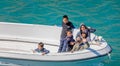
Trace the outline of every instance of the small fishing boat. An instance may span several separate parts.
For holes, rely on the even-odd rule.
[[[56,26],[40,25],[28,24],[14,23],[0,22],[0,57],[3,58],[18,59],[27,60],[44,61],[68,61],[83,60],[88,59],[95,58],[99,57],[104,56],[110,53],[112,49],[111,49],[110,45],[108,45],[106,41],[100,36],[98,36],[93,33],[90,34],[91,42],[88,43],[90,43],[90,47],[89,48],[77,51],[76,51],[73,53],[69,52],[57,53],[59,47],[60,41],[61,27]],[[33,53],[33,49],[37,48],[37,44],[40,42],[46,43],[45,44],[45,49],[46,47],[49,51],[50,49],[50,53],[45,55],[41,55],[41,53]],[[75,39],[75,37],[76,35],[79,30],[78,29],[74,29],[73,35]]]

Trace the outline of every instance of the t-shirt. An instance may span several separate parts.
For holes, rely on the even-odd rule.
[[[75,28],[73,24],[70,22],[66,23],[66,24],[62,22],[62,27],[61,38],[65,38],[66,36],[66,31],[67,31],[71,30],[71,32],[73,28],[74,29]]]
[[[42,49],[41,50],[37,48],[38,49],[35,49],[36,52],[41,53],[45,52],[45,54],[48,54],[49,52],[50,51],[44,48]]]

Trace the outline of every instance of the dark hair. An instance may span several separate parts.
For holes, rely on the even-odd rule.
[[[63,18],[67,18],[68,20],[68,16],[66,15],[64,15]]]
[[[73,31],[69,30],[67,31],[66,32],[66,33],[70,32],[71,34],[72,32]]]
[[[41,45],[39,46],[44,47],[44,45],[42,42],[38,43],[38,45]]]
[[[82,24],[80,27],[80,31],[81,29],[81,27],[84,26],[86,30],[87,29],[88,29],[86,25]]]
[[[85,32],[82,32],[81,35],[84,34],[86,35],[85,38],[87,38],[87,35]]]

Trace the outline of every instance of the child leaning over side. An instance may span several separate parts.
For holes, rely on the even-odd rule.
[[[41,42],[39,43],[38,44],[38,49],[37,47],[34,51],[33,49],[33,53],[39,52],[37,53],[42,53],[42,55],[48,54],[50,51],[44,48],[44,44]]]

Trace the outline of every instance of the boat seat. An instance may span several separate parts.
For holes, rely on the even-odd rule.
[[[0,51],[12,51],[23,52],[30,52],[30,51],[17,49],[7,48],[0,48]]]
[[[26,42],[30,42],[37,43],[42,42],[48,44],[59,45],[59,41],[50,39],[40,38],[35,38],[29,37],[25,37],[21,36],[23,37],[19,36],[11,35],[12,36],[8,35],[0,35],[0,40],[8,40],[15,41],[19,41],[23,42],[21,41]]]

